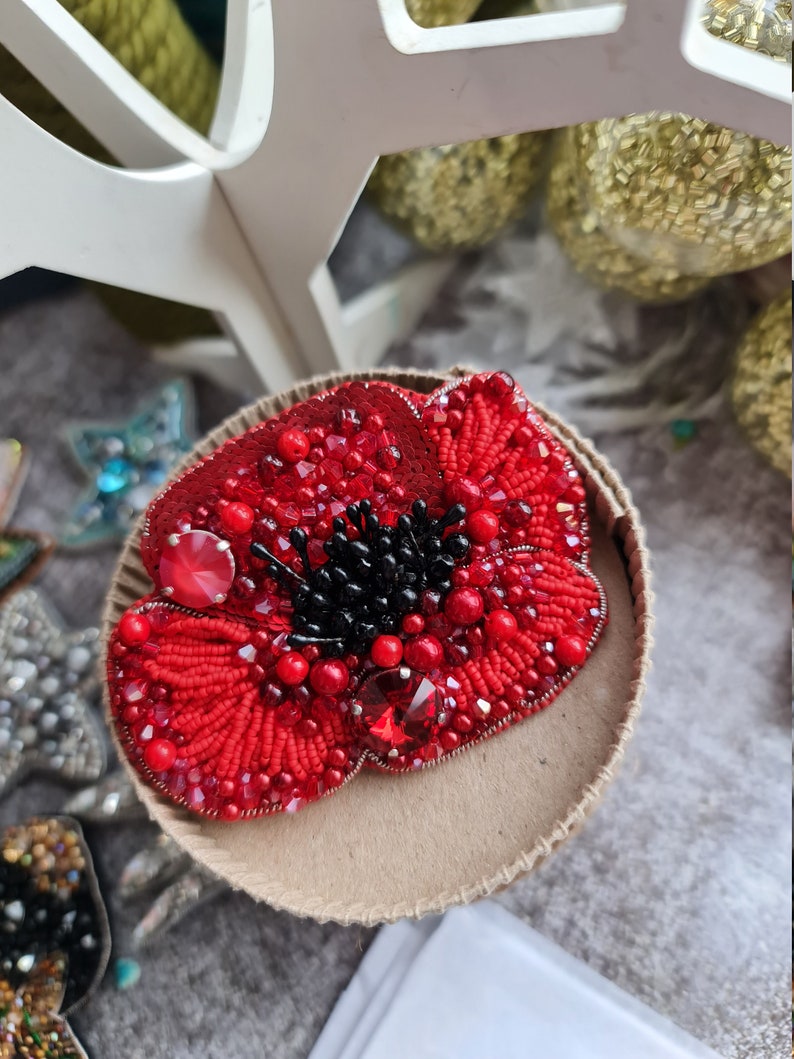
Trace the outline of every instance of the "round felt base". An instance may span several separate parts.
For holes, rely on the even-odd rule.
[[[636,514],[624,486],[601,456],[564,424],[541,409],[551,428],[574,455],[587,487],[592,519],[592,568],[606,590],[611,619],[597,648],[580,673],[548,708],[446,762],[400,777],[366,771],[335,794],[295,814],[283,814],[232,824],[199,818],[159,797],[132,772],[139,794],[153,819],[198,861],[233,885],[276,907],[316,919],[371,924],[437,912],[494,892],[533,868],[580,825],[615,772],[639,710],[651,641],[647,558]],[[426,393],[449,380],[445,376],[380,372],[317,378],[283,394],[267,398],[233,416],[207,437],[185,461],[185,467],[252,425],[348,378],[393,378],[398,385]],[[104,619],[105,638],[125,608],[152,588],[139,558],[140,524],[127,542],[112,581]]]

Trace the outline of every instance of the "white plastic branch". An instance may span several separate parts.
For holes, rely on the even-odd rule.
[[[2,0],[0,39],[130,169],[118,170],[83,158],[51,138],[0,98],[0,142],[7,160],[0,170],[0,276],[32,263],[214,309],[266,387],[281,387],[309,369],[353,368],[374,360],[414,323],[448,271],[449,262],[417,265],[347,306],[340,305],[326,262],[378,155],[398,150],[550,127],[647,110],[683,111],[783,143],[790,139],[789,70],[771,60],[709,36],[699,24],[700,0],[639,0],[433,30],[419,29],[398,0],[229,0],[227,44],[221,91],[210,140],[197,135],[152,98],[55,0]],[[218,371],[229,351],[222,344],[197,341],[185,348],[180,362],[200,366],[203,350]]]

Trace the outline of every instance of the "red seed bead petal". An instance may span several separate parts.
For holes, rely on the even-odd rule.
[[[498,609],[488,614],[485,619],[485,632],[488,637],[499,640],[510,640],[518,633],[518,622],[511,612],[505,609]]]
[[[337,695],[346,689],[349,679],[349,671],[342,661],[330,659],[315,662],[310,671],[310,681],[313,688],[318,694],[327,695]]]
[[[414,669],[424,672],[437,668],[443,662],[444,652],[441,642],[431,634],[423,633],[407,641],[404,648],[404,656],[408,665]]]
[[[123,644],[129,647],[141,644],[148,640],[151,632],[151,625],[145,615],[136,613],[128,610],[122,617],[118,626],[118,635]]]
[[[296,428],[289,428],[280,434],[276,443],[277,452],[282,459],[290,463],[298,463],[308,455],[310,447],[309,439],[304,432]]]
[[[221,512],[221,524],[226,531],[233,534],[245,534],[250,530],[254,522],[255,514],[251,507],[241,502],[231,502],[226,505]]]
[[[301,684],[309,672],[309,663],[301,653],[294,651],[290,651],[280,657],[276,665],[276,672],[279,678],[283,683],[291,686]]]
[[[471,513],[466,521],[466,530],[469,537],[477,543],[485,544],[494,539],[499,531],[499,518],[495,513],[481,509]]]
[[[376,665],[382,668],[390,668],[398,665],[402,657],[403,651],[402,641],[397,636],[389,635],[379,635],[372,644],[370,652],[372,660]]]
[[[566,635],[557,639],[554,648],[554,655],[563,666],[570,667],[580,666],[584,663],[587,653],[587,644],[581,637]]]
[[[151,740],[146,746],[143,756],[145,764],[154,772],[160,772],[169,770],[176,760],[177,748],[175,744],[169,740],[157,738]]]
[[[484,602],[482,597],[476,589],[468,587],[453,588],[446,597],[444,604],[444,612],[447,618],[455,625],[472,625],[482,617],[484,610]]]

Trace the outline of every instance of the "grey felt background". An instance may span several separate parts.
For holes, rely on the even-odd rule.
[[[654,560],[657,620],[655,662],[644,712],[621,774],[584,830],[533,876],[515,885],[498,899],[576,956],[731,1059],[776,1059],[788,1054],[788,992],[790,967],[789,486],[747,448],[721,405],[693,443],[676,451],[663,424],[595,439],[628,482],[646,522]],[[228,1056],[305,1057],[373,934],[369,931],[301,921],[229,892],[187,919],[138,957],[144,974],[135,989],[119,994],[110,980],[73,1023],[93,1059],[224,1059]],[[53,531],[80,484],[57,432],[68,419],[122,416],[164,375],[106,313],[91,292],[80,290],[0,315],[0,435],[15,435],[30,445],[34,459],[15,523]],[[80,556],[57,555],[38,582],[72,624],[96,622],[115,556],[111,548]],[[89,831],[113,916],[117,953],[129,953],[129,932],[144,908],[120,908],[112,887],[123,863],[152,831],[148,824]],[[0,806],[0,824],[59,807],[64,794],[57,786],[32,781]],[[200,426],[205,430],[238,405],[243,397],[199,387]],[[436,342],[435,363],[459,360],[458,344]],[[410,344],[399,353],[401,362],[428,358]],[[498,361],[522,376],[521,357]]]

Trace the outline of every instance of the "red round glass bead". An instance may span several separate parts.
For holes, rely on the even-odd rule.
[[[554,655],[563,666],[573,667],[582,665],[586,659],[587,649],[586,642],[581,638],[570,634],[557,639],[554,648]]]
[[[334,768],[326,768],[323,774],[323,780],[327,788],[328,787],[337,787],[344,781],[344,775],[341,770]]]
[[[552,655],[546,654],[541,654],[536,661],[535,667],[538,673],[549,676],[556,674],[558,670],[558,663]]]
[[[423,631],[425,624],[425,620],[421,614],[415,613],[409,613],[404,616],[402,620],[402,630],[409,635],[415,635]]]
[[[499,520],[496,514],[488,510],[480,509],[471,513],[466,520],[466,530],[469,537],[477,543],[488,543],[497,536],[499,529]]]
[[[348,755],[346,751],[338,746],[329,751],[328,756],[329,765],[333,767],[340,768],[344,767],[348,762]]]
[[[456,625],[472,625],[482,617],[484,610],[484,603],[481,595],[476,589],[469,587],[453,588],[446,597],[444,604],[444,612],[447,618]]]
[[[361,468],[364,462],[364,458],[359,451],[351,451],[345,455],[342,462],[345,470],[352,473]]]
[[[122,617],[118,626],[118,635],[123,644],[132,647],[148,641],[151,629],[150,623],[145,615],[128,611]]]
[[[289,428],[280,434],[276,443],[277,452],[282,459],[290,463],[298,463],[308,455],[310,447],[310,441],[304,432],[296,428]]]
[[[366,681],[356,696],[355,705],[361,709],[355,722],[361,733],[360,740],[364,745],[382,754],[397,750],[400,755],[423,746],[438,731],[438,715],[443,712],[444,697],[441,691],[430,679],[406,666],[378,673]]]
[[[460,746],[461,741],[460,736],[455,730],[447,729],[442,731],[439,738],[442,748],[446,751],[453,750]]]
[[[161,772],[170,769],[176,760],[177,748],[175,744],[169,740],[160,738],[154,738],[146,746],[143,757],[145,763],[153,772]]]
[[[442,663],[444,655],[442,644],[434,635],[423,633],[408,640],[404,648],[404,657],[409,666],[422,672],[426,672],[438,667]]]
[[[255,515],[252,508],[241,502],[229,502],[221,512],[221,524],[226,531],[235,534],[243,534],[248,532],[253,524]]]
[[[302,683],[309,671],[309,663],[301,653],[294,651],[290,651],[279,658],[276,664],[276,673],[280,680],[285,684],[292,686]]]
[[[369,413],[364,420],[364,430],[373,434],[377,434],[384,429],[384,419],[380,414],[374,413]]]
[[[224,600],[234,579],[235,563],[228,544],[215,535],[204,530],[192,530],[165,544],[162,550],[158,571],[161,591],[179,604],[196,609],[202,609]]]
[[[240,806],[233,802],[227,802],[222,809],[222,817],[226,820],[231,822],[239,819],[241,812]]]
[[[372,660],[376,665],[382,668],[390,668],[398,665],[402,657],[403,651],[402,641],[397,636],[389,635],[380,635],[373,641],[370,652]]]
[[[342,661],[331,659],[317,661],[311,668],[310,675],[311,685],[316,692],[323,695],[337,695],[347,687],[349,679],[349,671]]]
[[[489,376],[487,383],[487,389],[495,396],[501,398],[506,396],[514,390],[515,386],[515,381],[507,372],[499,372]]]
[[[508,640],[514,637],[518,631],[518,622],[512,613],[505,609],[498,609],[487,614],[484,623],[486,635],[492,639],[501,640]]]

